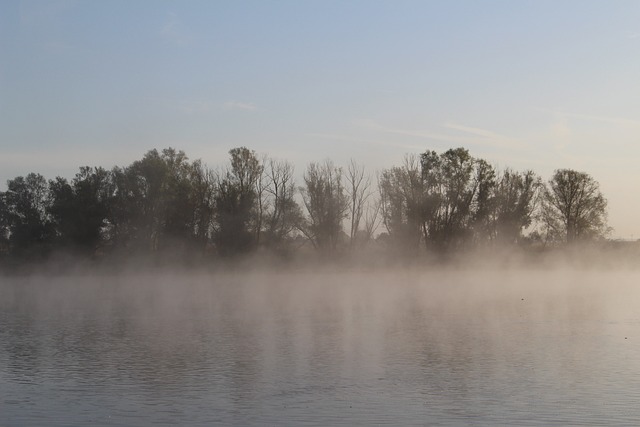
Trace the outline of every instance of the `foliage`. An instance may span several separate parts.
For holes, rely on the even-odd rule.
[[[8,239],[6,234],[4,238],[8,240],[10,251],[14,255],[28,259],[40,258],[49,252],[51,242],[54,236],[54,226],[48,211],[49,205],[51,200],[46,179],[40,174],[31,173],[24,177],[20,176],[8,181],[7,185],[8,189],[3,195],[3,212],[2,216],[6,233],[8,230]]]
[[[6,192],[0,192],[0,256],[28,260],[42,259],[53,251],[64,251],[99,258],[112,253],[159,255],[183,254],[184,258],[241,255],[258,249],[283,255],[307,246],[323,254],[340,253],[346,246],[352,251],[361,250],[373,241],[379,222],[386,231],[378,235],[377,244],[402,257],[424,251],[443,253],[472,248],[554,241],[573,242],[600,238],[607,234],[606,202],[597,182],[588,174],[567,169],[558,170],[545,186],[533,171],[520,172],[509,169],[499,172],[485,160],[473,157],[465,148],[455,148],[439,153],[429,150],[419,155],[407,155],[402,165],[383,170],[377,176],[377,192],[372,191],[371,178],[363,166],[352,160],[345,171],[328,160],[322,163],[310,163],[302,175],[304,185],[296,187],[294,168],[289,162],[258,155],[244,146],[230,150],[228,167],[222,171],[211,170],[199,160],[190,161],[184,152],[171,148],[150,151],[130,165],[108,169],[83,166],[71,180],[60,177],[48,181],[36,172],[9,180]],[[535,230],[526,237],[525,230]]]
[[[560,240],[571,243],[581,240],[599,238],[603,237],[609,231],[606,224],[607,210],[607,202],[600,191],[598,183],[588,174],[569,169],[561,169],[556,171],[545,187],[541,214],[544,228],[550,240]]]
[[[51,198],[51,204],[49,210],[57,232],[58,245],[85,254],[93,255],[101,244],[102,231],[106,224],[111,191],[111,178],[109,173],[102,168],[82,167],[70,184],[66,179],[59,177],[49,183]]]
[[[218,177],[216,188],[214,218],[214,231],[213,240],[219,252],[224,255],[234,255],[247,252],[255,246],[257,233],[252,228],[252,220],[255,220],[255,203],[257,195],[256,186],[263,171],[263,167],[256,156],[255,152],[243,147],[230,150],[231,162],[231,168],[222,176]]]

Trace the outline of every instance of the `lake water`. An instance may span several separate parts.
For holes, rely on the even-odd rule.
[[[640,272],[524,271],[409,272],[397,271],[380,273],[307,272],[200,275],[130,275],[123,277],[0,278],[0,426],[19,426],[256,425],[640,425]]]

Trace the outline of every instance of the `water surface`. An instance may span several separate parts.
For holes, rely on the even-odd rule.
[[[240,275],[152,275],[3,278],[0,287],[0,426],[175,425],[640,425],[640,294],[637,289],[640,274],[633,272],[508,271],[345,273],[300,271],[291,273],[247,273]]]

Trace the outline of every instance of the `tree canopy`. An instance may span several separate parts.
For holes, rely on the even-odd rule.
[[[572,242],[601,238],[607,234],[606,211],[607,204],[596,180],[588,174],[567,169],[557,170],[546,184],[532,171],[498,170],[484,159],[473,157],[466,148],[455,148],[439,153],[430,149],[418,155],[407,155],[402,164],[377,172],[377,187],[365,167],[352,160],[345,171],[330,160],[309,164],[302,174],[301,185],[297,185],[294,165],[285,160],[271,158],[244,147],[230,149],[226,169],[210,169],[200,160],[190,161],[184,152],[171,148],[149,151],[131,165],[108,168],[83,166],[71,180],[59,176],[49,181],[36,172],[9,180],[6,191],[0,193],[0,258],[19,260],[44,259],[50,252],[63,251],[94,258],[107,257],[111,254],[181,254],[202,259],[243,255],[257,250],[288,255],[305,248],[325,254],[336,254],[363,249],[372,245],[385,249],[395,256],[424,253],[445,253],[471,248],[484,248],[531,243],[534,236],[542,235],[545,243]]]
[[[603,237],[608,231],[606,220],[607,216],[607,202],[600,191],[598,182],[586,173],[568,169],[556,170],[545,189],[542,213],[545,229],[550,238],[563,240],[570,244],[580,240],[599,238]]]

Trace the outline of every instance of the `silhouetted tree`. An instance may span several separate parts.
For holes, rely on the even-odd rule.
[[[8,207],[6,201],[6,192],[0,192],[0,257],[7,255],[9,252],[9,212]]]
[[[294,171],[293,165],[289,162],[270,159],[266,164],[264,175],[264,204],[263,208],[265,218],[264,225],[265,245],[272,248],[283,250],[286,239],[290,238],[298,228],[302,220],[302,212],[295,200],[296,187],[293,175]]]
[[[196,160],[191,164],[190,171],[190,178],[191,185],[190,189],[191,193],[191,205],[193,209],[192,216],[192,232],[195,246],[203,251],[206,247],[212,232],[212,224],[215,206],[215,196],[216,184],[215,177],[211,170],[205,167],[200,160]]]
[[[373,240],[375,234],[379,227],[381,220],[381,216],[380,214],[382,205],[381,200],[373,197],[368,200],[365,208],[364,221],[364,227],[361,233],[363,242],[366,243]]]
[[[84,254],[93,255],[101,243],[102,232],[107,220],[112,187],[110,173],[102,168],[82,167],[70,184],[66,179],[59,177],[49,183],[52,201],[49,210],[56,227],[58,245]]]
[[[400,247],[415,247],[420,240],[424,242],[427,249],[442,251],[452,250],[468,244],[486,244],[496,239],[498,232],[506,238],[508,232],[513,240],[519,236],[522,229],[530,224],[535,188],[533,175],[513,178],[513,173],[509,172],[501,185],[497,184],[495,169],[484,160],[473,158],[465,148],[456,148],[440,154],[429,150],[422,154],[418,163],[415,157],[407,156],[403,166],[383,171],[379,179],[379,185],[383,220],[389,234],[389,240],[400,242]],[[509,183],[507,179],[512,179],[517,182]],[[507,192],[508,185],[514,188]]]
[[[561,169],[556,171],[545,187],[544,192],[542,210],[542,217],[548,236],[560,238],[568,243],[572,243],[579,240],[603,237],[608,231],[606,220],[607,214],[607,202],[600,191],[598,183],[588,174],[568,169]]]
[[[472,216],[472,205],[477,189],[476,184],[472,179],[474,171],[475,162],[466,149],[462,148],[448,150],[440,155],[437,160],[429,161],[428,173],[433,176],[428,178],[428,181],[434,181],[435,187],[430,184],[429,188],[439,188],[439,193],[428,199],[440,200],[438,204],[429,204],[429,213],[436,206],[435,215],[429,219],[427,229],[427,241],[440,250],[453,248],[460,245],[469,238],[469,221]],[[423,155],[423,166],[425,163]]]
[[[282,253],[303,235],[323,254],[331,253],[347,241],[352,249],[373,239],[379,221],[387,230],[377,240],[402,256],[419,252],[422,244],[429,250],[445,252],[472,245],[516,244],[522,241],[525,230],[538,220],[548,239],[570,242],[606,235],[606,202],[596,181],[585,173],[566,169],[558,170],[545,187],[532,171],[521,173],[507,169],[500,174],[485,160],[472,157],[465,148],[451,149],[441,153],[428,150],[420,155],[407,155],[402,165],[382,171],[378,176],[379,198],[370,192],[371,182],[363,167],[352,161],[345,173],[330,161],[308,164],[302,188],[295,185],[293,164],[257,156],[254,151],[240,146],[229,151],[230,165],[223,173],[214,173],[198,160],[191,163],[184,152],[173,149],[151,150],[128,166],[111,169],[82,167],[73,179],[57,178],[49,182],[36,173],[9,180],[7,191],[0,193],[0,256],[12,255],[17,259],[39,259],[58,247],[90,255],[109,248],[131,252],[154,254],[170,250],[172,255],[183,253],[191,259],[195,251],[203,252],[213,246],[220,255],[243,254],[257,247]],[[300,191],[306,214],[296,202],[296,191]],[[348,217],[350,230],[348,236],[342,229]]]
[[[147,152],[143,158],[124,168],[113,168],[112,173],[114,188],[109,211],[108,234],[115,244],[137,251],[148,252],[156,252],[160,250],[185,250],[194,246],[203,249],[210,231],[213,207],[213,190],[214,184],[209,172],[203,167],[200,161],[190,163],[184,152],[168,148],[159,153],[156,149]]]
[[[230,149],[231,167],[223,176],[218,176],[215,200],[215,218],[213,239],[219,252],[224,255],[232,255],[246,252],[254,247],[257,239],[255,210],[256,192],[256,184],[262,173],[263,168],[254,152],[244,147]]]
[[[116,186],[116,198],[112,220],[125,245],[136,251],[155,252],[158,248],[160,235],[162,231],[167,205],[167,199],[165,195],[169,172],[169,167],[158,151],[154,149],[147,152],[143,158],[134,162],[129,166],[123,169],[118,168],[113,170]]]
[[[20,176],[7,182],[8,189],[4,194],[4,215],[5,226],[8,230],[8,239],[11,253],[20,257],[28,259],[38,258],[47,254],[50,249],[51,243],[54,236],[54,226],[48,211],[50,200],[49,187],[45,178],[41,174],[31,173],[24,177]]]
[[[404,166],[383,170],[379,177],[378,183],[380,198],[380,208],[383,222],[388,234],[388,240],[395,249],[407,249],[412,251],[418,248],[421,239],[425,204],[425,184],[418,159],[414,156],[405,156]]]
[[[472,202],[471,213],[471,227],[473,230],[476,244],[483,244],[490,243],[493,239],[493,226],[492,221],[495,217],[493,214],[496,207],[496,195],[495,191],[496,185],[496,174],[494,168],[483,159],[476,159],[473,183],[475,194]]]
[[[348,200],[342,182],[342,169],[335,166],[329,159],[322,164],[310,163],[303,177],[305,185],[300,188],[307,213],[307,218],[301,225],[301,230],[312,243],[314,247],[323,252],[335,251],[342,237],[343,231],[342,221],[346,218],[348,207]]]
[[[346,176],[347,185],[346,189],[346,193],[349,200],[349,209],[348,214],[350,221],[350,246],[352,250],[355,248],[357,238],[361,230],[360,226],[367,207],[367,202],[371,196],[371,177],[365,173],[365,166],[357,164],[352,158],[348,166]]]
[[[506,169],[496,181],[495,196],[494,225],[493,230],[494,238],[501,243],[515,244],[521,239],[523,230],[531,225],[534,217],[541,181],[532,170],[522,173]]]

